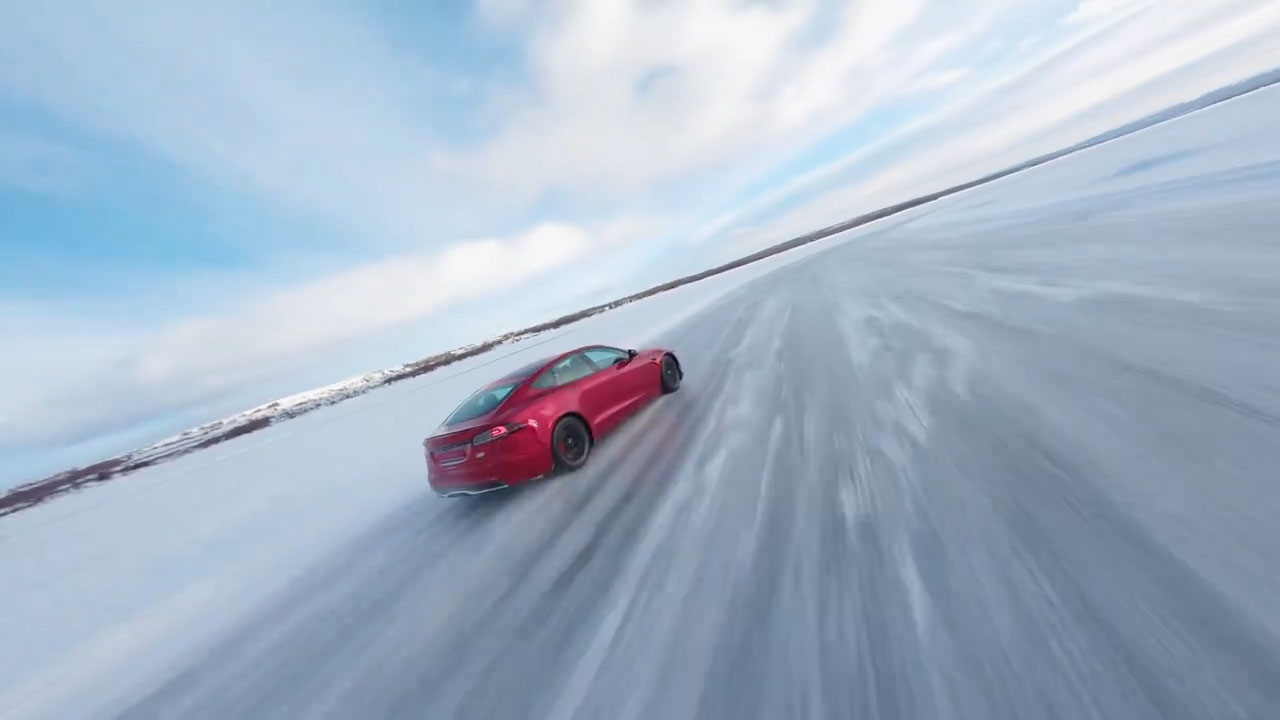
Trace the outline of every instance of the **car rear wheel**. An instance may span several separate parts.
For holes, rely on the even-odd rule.
[[[585,464],[591,448],[591,438],[588,428],[582,420],[576,417],[570,416],[559,420],[552,431],[552,451],[557,468],[563,471],[571,471],[576,470]]]
[[[679,388],[682,374],[677,361],[672,355],[666,355],[662,358],[661,365],[661,380],[662,388],[664,393],[670,393],[674,392]]]

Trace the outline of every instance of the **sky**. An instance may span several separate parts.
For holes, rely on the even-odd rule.
[[[1280,4],[1263,0],[590,0],[236,4],[232,3],[53,2],[0,4],[0,423],[0,483],[9,484],[105,456],[271,399],[480,340],[732,259],[821,226],[1014,164],[1280,64]]]

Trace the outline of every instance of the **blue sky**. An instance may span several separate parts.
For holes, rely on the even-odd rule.
[[[661,2],[484,0],[474,3],[287,3],[245,10],[223,3],[142,4],[88,0],[74,3],[10,3],[0,10],[0,342],[0,483],[53,471],[274,397],[429,354],[706,267],[820,226],[1054,149],[1279,63],[1280,10],[1264,0],[1188,1],[840,0]]]

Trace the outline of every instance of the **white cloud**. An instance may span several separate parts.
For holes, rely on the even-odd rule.
[[[948,131],[920,154],[873,179],[877,186],[898,192],[927,191],[1005,167],[1020,160],[1067,145],[1214,88],[1226,81],[1213,61],[1214,55],[1243,46],[1253,48],[1246,62],[1233,62],[1227,71],[1232,79],[1280,65],[1280,48],[1272,40],[1280,30],[1280,7],[1273,3],[1256,2],[1224,12],[1219,6],[1197,3],[1153,6],[1108,32],[1092,31],[1069,37],[1022,70],[990,86],[960,106],[947,109],[937,117]],[[1143,95],[1141,90],[1174,73],[1181,73],[1175,90]],[[1096,111],[1109,100],[1126,97],[1123,107],[1104,113]]]
[[[924,10],[923,0],[872,0],[843,4],[830,19],[822,11],[828,3],[802,0],[788,3],[626,3],[580,2],[557,5],[532,27],[527,56],[535,87],[530,96],[506,109],[509,120],[494,140],[455,157],[459,170],[469,169],[487,182],[526,196],[553,188],[593,198],[614,197],[733,162],[743,153],[757,155],[808,142],[897,94],[950,44],[916,45],[905,42]]]
[[[1102,20],[1112,20],[1141,11],[1144,7],[1152,4],[1156,0],[1081,0],[1074,11],[1065,18],[1064,23],[1070,25],[1094,22]]]
[[[939,90],[955,84],[969,75],[974,71],[972,67],[954,67],[920,78],[910,87],[913,92],[929,92]]]
[[[372,19],[315,11],[304,18],[261,6],[251,12],[221,4],[137,5],[90,0],[70,10],[34,2],[7,8],[0,22],[0,93],[6,101],[75,129],[76,144],[12,133],[0,139],[0,183],[65,193],[84,170],[80,139],[149,155],[197,180],[195,189],[218,188],[346,243],[347,255],[386,258],[295,282],[249,273],[219,297],[200,298],[204,309],[157,329],[142,316],[114,324],[86,320],[90,312],[27,304],[0,306],[4,342],[28,351],[0,363],[0,371],[22,380],[0,387],[0,443],[46,440],[197,402],[279,370],[284,364],[355,339],[514,292],[599,248],[592,277],[561,281],[518,302],[529,308],[563,308],[570,301],[603,299],[661,264],[648,249],[680,234],[742,252],[1050,150],[1235,78],[1242,69],[1280,64],[1280,7],[1262,0],[1168,2],[1096,0],[1047,6],[1007,0],[856,0],[635,2],[479,0],[480,16],[495,35],[517,44],[526,65],[499,83],[461,67],[461,77],[394,49]],[[825,138],[870,117],[875,126],[861,148],[804,163],[792,162]],[[462,94],[482,104],[445,108],[480,121],[465,144],[449,140],[436,112]],[[317,261],[307,239],[235,238],[255,252]],[[196,291],[190,275],[153,280],[198,295],[226,280],[204,273]],[[766,210],[801,197],[806,202],[785,216],[759,221]],[[885,119],[877,114],[897,103],[911,106],[912,115]],[[699,229],[689,219],[711,216]]]
[[[276,292],[232,316],[188,321],[148,343],[137,368],[138,378],[146,382],[175,381],[188,374],[212,375],[244,365],[252,366],[340,340],[365,334],[431,314],[449,306],[506,290],[536,275],[566,263],[589,248],[591,241],[580,227],[546,223],[510,240],[491,239],[462,243],[438,253],[397,256],[313,280]]]
[[[507,292],[589,253],[596,242],[586,229],[548,222],[510,239],[486,239],[458,244],[440,252],[399,255],[294,285],[248,301],[237,310],[223,315],[189,319],[153,332],[117,331],[85,323],[66,323],[34,306],[12,307],[1,313],[4,335],[19,338],[25,351],[5,360],[0,370],[9,378],[39,375],[41,384],[5,383],[0,401],[0,445],[47,442],[95,429],[123,416],[140,415],[202,399],[275,371],[281,363],[497,293]]]
[[[895,129],[876,143],[800,175],[719,219],[694,237],[704,240],[724,231],[734,234],[734,248],[755,249],[864,212],[997,171],[1033,156],[1058,149],[1257,72],[1280,66],[1280,48],[1272,40],[1280,30],[1280,6],[1260,0],[1246,0],[1229,8],[1207,3],[1164,5],[1126,2],[1124,12],[1106,13],[1095,7],[1088,14],[1094,21],[1041,46],[1026,62],[993,74],[972,73],[959,79],[956,99]],[[785,199],[808,195],[801,206],[778,218],[735,232],[735,225]],[[892,166],[830,186],[835,179],[851,175],[868,156],[896,146],[902,148]]]
[[[252,12],[222,4],[136,4],[90,1],[68,8],[57,3],[34,3],[11,8],[0,22],[0,89],[18,102],[51,114],[68,125],[142,149],[201,179],[252,198],[272,209],[333,225],[369,244],[422,242],[426,228],[438,227],[460,190],[431,171],[436,139],[414,108],[436,89],[426,85],[427,72],[411,60],[391,52],[359,19],[314,13],[302,19],[260,7]]]

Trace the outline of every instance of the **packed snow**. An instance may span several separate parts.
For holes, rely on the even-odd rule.
[[[605,313],[392,386],[381,388],[234,440],[0,519],[0,562],[4,579],[0,610],[0,716],[5,718],[98,716],[126,705],[173,669],[231,629],[319,559],[325,558],[381,519],[428,494],[420,442],[456,404],[482,382],[537,358],[590,342],[638,348],[719,302],[733,302],[734,291],[756,278],[824,250],[906,222],[923,232],[943,234],[950,228],[1070,222],[1080,213],[1135,213],[1165,203],[1229,203],[1243,197],[1276,196],[1280,181],[1280,145],[1273,120],[1280,115],[1280,91],[1267,90],[837,237]]]
[[[190,455],[81,490],[0,519],[0,563],[9,589],[0,604],[0,717],[66,717],[63,712],[87,712],[89,698],[109,706],[136,693],[137,687],[230,626],[256,603],[282,587],[310,561],[345,542],[376,519],[428,491],[421,442],[457,404],[482,383],[536,359],[592,342],[633,348],[710,305],[741,284],[818,250],[815,246],[782,255],[646,299],[321,409]]]

